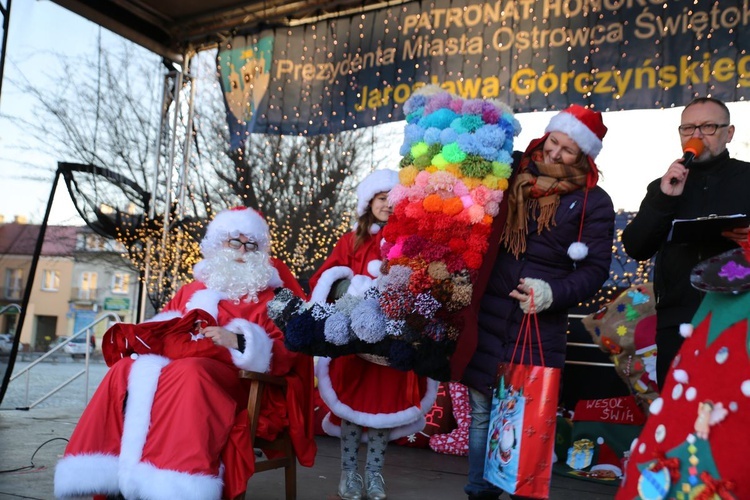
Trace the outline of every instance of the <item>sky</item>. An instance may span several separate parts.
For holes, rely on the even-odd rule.
[[[610,194],[616,209],[637,210],[648,183],[663,174],[674,160],[682,156],[677,130],[681,108],[607,112],[603,119],[609,130],[596,163],[603,175],[599,184]],[[119,37],[46,0],[13,0],[10,21],[5,70],[6,77],[0,97],[0,114],[30,115],[30,102],[21,90],[13,88],[8,82],[20,69],[37,85],[44,85],[54,61],[49,54],[54,51],[70,55],[96,53],[99,33],[104,43],[114,43]],[[18,151],[13,146],[26,140],[7,120],[0,120],[0,213],[7,223],[19,215],[34,223],[41,222],[50,194],[54,169],[58,160],[39,153],[25,152],[23,160],[49,168],[49,179],[41,182],[24,179],[24,169],[19,166]],[[731,156],[750,161],[750,102],[729,103],[733,123],[736,127],[735,137],[729,148]],[[516,149],[524,149],[530,140],[542,135],[546,124],[555,112],[517,114],[523,130],[516,140]],[[54,199],[50,220],[51,224],[82,224],[61,181]],[[392,146],[395,159],[400,145],[397,140]]]

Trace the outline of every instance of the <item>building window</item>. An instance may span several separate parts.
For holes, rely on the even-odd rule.
[[[85,236],[85,249],[91,251],[100,251],[104,250],[104,239],[95,234],[90,234]]]
[[[97,272],[83,272],[81,275],[81,285],[79,289],[79,299],[94,300],[96,299],[97,277]]]
[[[5,298],[10,299],[21,299],[23,292],[23,269],[6,269],[5,286]]]
[[[58,291],[60,284],[60,275],[59,271],[51,270],[44,270],[42,282],[42,291]]]
[[[113,276],[112,292],[118,294],[126,294],[129,292],[129,288],[130,274],[121,272],[116,272]]]

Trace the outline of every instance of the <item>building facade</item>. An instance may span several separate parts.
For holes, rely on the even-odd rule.
[[[123,250],[116,242],[102,238],[85,227],[63,226],[48,226],[36,272],[20,340],[24,350],[43,351],[58,337],[72,335],[91,323],[104,312],[114,312],[124,321],[133,321],[137,294],[138,275],[123,256]],[[17,334],[16,328],[18,319],[17,309],[13,305],[21,305],[28,280],[33,256],[41,226],[16,222],[0,225],[0,275],[2,279],[0,291],[0,310],[7,309],[0,317],[0,333]],[[94,335],[100,339],[110,322],[104,321],[95,330]]]

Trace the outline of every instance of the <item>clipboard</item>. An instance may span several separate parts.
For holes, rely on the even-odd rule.
[[[709,241],[713,241],[722,239],[721,232],[741,227],[746,227],[750,226],[750,217],[745,214],[717,215],[712,214],[712,215],[690,219],[675,219],[672,223],[672,227],[668,236],[667,241],[675,243],[695,243]]]

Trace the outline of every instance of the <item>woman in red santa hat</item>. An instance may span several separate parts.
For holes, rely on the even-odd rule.
[[[324,419],[323,428],[328,434],[341,437],[341,476],[338,493],[342,499],[355,500],[362,498],[381,500],[386,498],[382,469],[387,442],[420,431],[425,425],[424,415],[431,410],[437,394],[437,382],[403,371],[369,361],[357,355],[349,355],[333,359],[320,358],[316,366],[320,395],[331,411]],[[381,259],[382,229],[393,211],[388,199],[388,193],[398,182],[398,173],[392,170],[378,170],[367,176],[357,187],[357,227],[339,240],[331,254],[310,281],[312,302],[324,302],[330,297],[338,297],[347,294],[361,297],[380,273]],[[367,456],[364,481],[357,471],[357,456],[360,440],[367,439]]]
[[[285,377],[288,387],[286,394],[271,388],[264,393],[259,430],[260,437],[271,438],[288,426],[300,465],[312,466],[316,450],[312,429],[312,363],[310,357],[286,351],[282,333],[267,316],[266,303],[273,298],[273,288],[283,285],[301,294],[301,290],[287,268],[269,257],[270,239],[267,224],[256,211],[244,207],[220,212],[209,225],[200,246],[205,258],[194,269],[195,281],[182,287],[159,315],[140,325],[118,324],[105,334],[102,347],[110,368],[82,416],[55,471],[55,497],[60,498],[94,495],[144,499],[208,499],[233,498],[243,492],[254,469],[254,454],[249,441],[246,409],[247,391],[238,375],[240,368]]]
[[[609,275],[615,216],[610,196],[598,185],[599,172],[595,162],[607,130],[600,113],[573,104],[553,117],[546,128],[544,136],[531,142],[524,153],[514,154],[514,175],[507,193],[507,219],[497,218],[490,241],[501,240],[495,256],[488,253],[479,272],[480,282],[475,285],[475,297],[481,297],[469,308],[478,312],[478,321],[468,322],[460,337],[456,352],[451,359],[453,376],[469,387],[472,420],[469,437],[469,476],[465,491],[470,499],[495,500],[503,492],[483,479],[492,391],[496,383],[498,364],[511,361],[524,315],[530,312],[532,291],[542,344],[541,348],[546,366],[562,368],[565,360],[568,310],[596,293]],[[540,348],[532,334],[532,365],[541,365]],[[523,350],[519,348],[513,361],[519,362]]]

